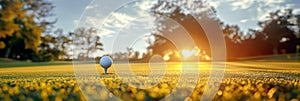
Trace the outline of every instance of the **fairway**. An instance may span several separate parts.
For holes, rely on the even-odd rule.
[[[166,64],[166,75],[158,85],[148,89],[137,89],[122,82],[122,78],[118,77],[114,70],[114,66],[108,70],[109,76],[102,75],[103,71],[98,65],[82,64],[82,67],[91,68],[97,68],[99,75],[94,75],[88,81],[88,79],[80,85],[77,84],[76,76],[74,74],[74,69],[72,65],[43,66],[8,68],[0,68],[0,99],[11,100],[86,100],[85,96],[90,100],[100,100],[111,99],[113,95],[127,101],[142,100],[146,100],[150,101],[155,100],[159,100],[174,91],[174,93],[183,93],[188,90],[187,88],[194,85],[186,85],[176,88],[176,84],[178,81],[182,69],[180,63],[173,62]],[[299,101],[296,99],[300,99],[300,63],[294,62],[227,62],[224,71],[224,77],[216,94],[213,99],[217,101],[222,100],[270,100],[290,100]],[[205,89],[205,87],[212,71],[217,70],[215,71],[224,70],[221,68],[211,68],[211,64],[207,62],[201,62],[196,66],[194,62],[189,64],[195,65],[193,68],[189,68],[190,72],[197,68],[200,68],[198,82],[192,94],[188,97],[176,96],[178,98],[166,99],[167,100],[185,99],[189,101],[196,100],[200,100]],[[130,64],[130,69],[140,77],[145,77],[151,73],[151,69],[149,68],[149,64],[143,63],[137,63],[133,64]],[[98,88],[100,86],[106,86],[110,93],[105,92]],[[120,67],[125,66],[125,64],[114,64]],[[187,82],[193,79],[188,79],[184,81]],[[147,83],[141,83],[140,87]],[[98,77],[102,78],[100,81]]]

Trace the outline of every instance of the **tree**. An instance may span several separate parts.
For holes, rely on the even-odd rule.
[[[149,42],[147,43],[152,43],[146,48],[151,52],[150,54],[154,55],[158,55],[162,56],[166,55],[163,53],[167,53],[165,52],[169,50],[174,50],[175,52],[176,48],[174,44],[173,45],[171,41],[158,34],[152,34],[153,37],[154,35],[154,41],[153,43]]]
[[[126,48],[127,52],[128,56],[127,55],[128,59],[130,59],[134,56],[134,52],[133,48],[126,47],[128,48]]]
[[[201,0],[195,0],[191,2],[187,1],[178,0],[174,0],[170,2],[161,0],[156,3],[152,8],[153,17],[154,16],[156,16],[158,20],[157,21],[158,25],[159,25],[157,29],[159,31],[163,34],[170,29],[175,25],[172,25],[168,24],[167,20],[162,17],[163,16],[170,18],[179,23],[190,35],[197,46],[202,48],[202,50],[205,50],[208,55],[211,55],[210,51],[210,47],[208,39],[204,31],[201,26],[197,21],[197,19],[213,20],[217,20],[214,17],[215,10],[212,8],[208,8],[207,3]],[[161,47],[156,49],[164,50],[168,50],[170,48],[166,47]],[[196,15],[197,18],[196,18],[192,15]],[[157,51],[154,48],[153,51]]]
[[[138,60],[139,58],[140,52],[139,51],[135,51],[134,54],[133,60],[134,58],[134,60]]]
[[[296,31],[291,27],[298,27],[299,29],[298,21],[299,23],[299,15],[292,14],[292,10],[289,10],[283,11],[278,10],[275,12],[270,13],[268,19],[264,21],[259,22],[258,24],[261,28],[261,30],[259,30],[249,29],[248,34],[245,35],[240,31],[238,26],[235,26],[223,25],[223,31],[225,38],[227,46],[228,58],[235,59],[233,58],[245,57],[265,55],[278,54],[295,53],[296,49],[296,46],[299,45],[299,36],[297,39]],[[294,18],[294,21],[290,20]]]
[[[102,46],[104,45],[100,42],[100,36],[97,35],[97,30],[94,28],[88,28],[90,29],[82,28],[77,28],[73,34],[72,32],[73,40],[73,45],[75,45],[75,49],[77,53],[74,54],[82,54],[84,58],[87,58],[92,55],[90,54],[96,51],[101,51],[103,50]]]
[[[264,33],[268,36],[267,37],[266,41],[270,43],[273,47],[273,52],[274,54],[278,54],[279,48],[281,43],[286,42],[291,42],[293,43],[297,38],[297,37],[295,33],[290,27],[291,26],[297,26],[288,20],[295,16],[290,8],[289,10],[282,11],[278,10],[270,13],[267,20],[259,22],[259,26],[262,28],[262,33]],[[294,44],[293,47],[296,47]],[[295,48],[292,50],[296,50]]]
[[[56,29],[58,30],[54,31],[54,37],[56,41],[56,44],[55,42],[54,47],[58,49],[59,51],[60,52],[56,55],[56,59],[68,57],[69,59],[69,52],[70,50],[71,52],[70,47],[72,43],[71,35],[72,36],[69,32],[69,34],[64,34],[62,29]]]
[[[123,61],[128,59],[128,53],[126,52],[117,52],[113,54],[112,57],[114,61]]]
[[[53,16],[54,15],[50,12],[54,7],[50,2],[42,0],[1,0],[0,3],[1,8],[0,9],[0,40],[1,56],[14,58],[18,57],[26,51],[27,52],[26,54],[34,53],[38,53],[40,43],[41,39],[41,37],[40,39],[41,33],[48,31],[55,22],[56,21],[52,21],[46,20],[46,19]]]
[[[33,55],[33,61],[38,62],[45,61],[49,61],[54,60],[65,59],[66,57],[70,57],[68,55],[68,51],[71,51],[66,48],[71,46],[71,44],[72,40],[70,39],[70,35],[71,34],[67,35],[64,34],[62,29],[58,29],[51,33],[44,33],[41,38],[41,42],[40,46],[39,53]]]
[[[239,27],[236,25],[232,26],[228,25],[225,25],[223,29],[223,33],[225,38],[228,39],[234,43],[241,43],[244,37],[243,32],[241,32]]]

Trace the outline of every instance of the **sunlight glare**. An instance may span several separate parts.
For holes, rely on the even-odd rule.
[[[182,50],[181,52],[183,57],[186,58],[190,57],[194,55],[196,55],[197,51],[196,53],[196,50]]]
[[[170,59],[169,55],[166,55],[162,58],[166,61],[170,60]]]

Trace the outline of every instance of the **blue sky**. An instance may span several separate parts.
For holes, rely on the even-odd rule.
[[[54,10],[54,14],[55,12],[57,19],[58,17],[58,22],[56,23],[56,27],[59,28],[63,29],[63,30],[68,32],[73,30],[75,28],[75,24],[74,21],[78,20],[83,12],[84,12],[85,8],[89,5],[92,0],[51,0],[54,5],[56,6]]]
[[[133,36],[138,36],[137,34],[133,35],[132,33],[135,33],[145,31],[149,31],[148,29],[136,28],[137,27],[141,27],[142,25],[138,26],[128,25],[125,24],[128,23],[135,24],[129,21],[132,20],[138,20],[137,23],[142,24],[146,24],[145,28],[148,27],[147,25],[151,26],[153,19],[147,17],[148,15],[144,12],[138,11],[140,10],[147,9],[147,5],[139,6],[133,9],[127,9],[124,7],[116,13],[109,13],[114,10],[120,6],[117,6],[125,3],[123,2],[128,0],[121,1],[117,0],[96,0],[92,2],[94,0],[51,0],[56,7],[54,10],[58,19],[56,26],[58,28],[63,28],[64,32],[68,32],[73,31],[78,23],[82,26],[85,26],[84,22],[95,27],[99,28],[104,21],[107,22],[101,30],[102,41],[104,45],[105,52],[101,54],[110,53],[114,47],[118,47],[123,51],[130,43],[126,40],[135,40]],[[280,9],[294,9],[294,13],[300,14],[300,0],[207,0],[211,6],[212,6],[216,9],[218,18],[227,24],[235,25],[239,25],[243,31],[247,31],[250,28],[254,29],[258,29],[257,22],[266,19],[268,13]],[[112,36],[119,31],[122,33],[128,33],[123,35],[123,40],[117,40],[121,43],[116,45],[112,42],[116,37]],[[108,14],[112,14],[111,18],[105,20]],[[101,6],[100,2],[106,2],[105,6]],[[137,41],[136,46],[142,46],[143,43],[138,43]],[[85,19],[80,21],[81,15],[84,15],[82,19]],[[140,50],[146,47],[140,47],[139,51]],[[138,19],[134,17],[141,17]],[[123,45],[126,43],[128,45]],[[126,31],[126,27],[128,27]]]

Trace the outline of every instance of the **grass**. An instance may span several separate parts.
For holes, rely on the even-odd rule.
[[[46,62],[34,62],[20,61],[8,59],[2,58],[0,58],[0,68],[16,67],[29,67],[42,66],[46,66],[61,65],[69,65],[73,63],[70,61],[62,61]]]
[[[117,68],[116,66],[109,69],[110,75],[90,75],[86,78],[76,79],[72,65],[59,65],[47,66],[8,68],[0,68],[0,99],[7,100],[68,100],[73,101],[90,99],[88,100],[102,100],[113,99],[113,95],[127,101],[145,100],[152,101],[159,100],[172,92],[177,93],[182,95],[189,90],[188,87],[193,85],[186,84],[182,86],[176,85],[180,72],[180,68],[179,63],[167,63],[166,74],[164,78],[156,86],[146,89],[138,89],[129,85],[122,81],[122,79],[117,76],[113,68]],[[285,100],[288,101],[299,101],[300,97],[300,64],[293,62],[251,62],[228,62],[225,71],[224,79],[221,82],[220,87],[213,99],[215,101],[237,101],[244,100],[267,101]],[[209,78],[209,74],[211,69],[209,63],[200,63],[200,76],[196,87],[190,96],[175,96],[175,98],[165,100],[187,100],[185,101],[200,100],[204,95],[205,87]],[[139,83],[139,79],[148,79],[144,77],[148,75],[150,70],[147,64],[140,63],[138,64],[131,64],[131,69],[139,76],[129,79],[134,83]],[[89,64],[80,64],[83,68],[84,66],[89,73],[94,73],[93,69],[87,70],[92,66],[96,66]],[[192,79],[185,78],[184,82],[188,82],[191,80],[198,80],[192,77]],[[97,64],[98,72],[104,72]],[[101,87],[107,87],[109,92],[104,91]],[[124,67],[124,64],[116,64],[120,67]],[[144,86],[145,82],[139,85]],[[154,78],[152,79],[156,80],[159,78]],[[82,74],[84,71],[80,71]],[[100,76],[103,79],[99,79]],[[193,67],[197,68],[198,66]]]
[[[298,54],[280,54],[276,55],[272,55],[256,56],[248,57],[240,58],[237,60],[247,61],[251,60],[252,61],[292,61],[296,62],[300,60],[297,59],[300,58],[300,55]]]

